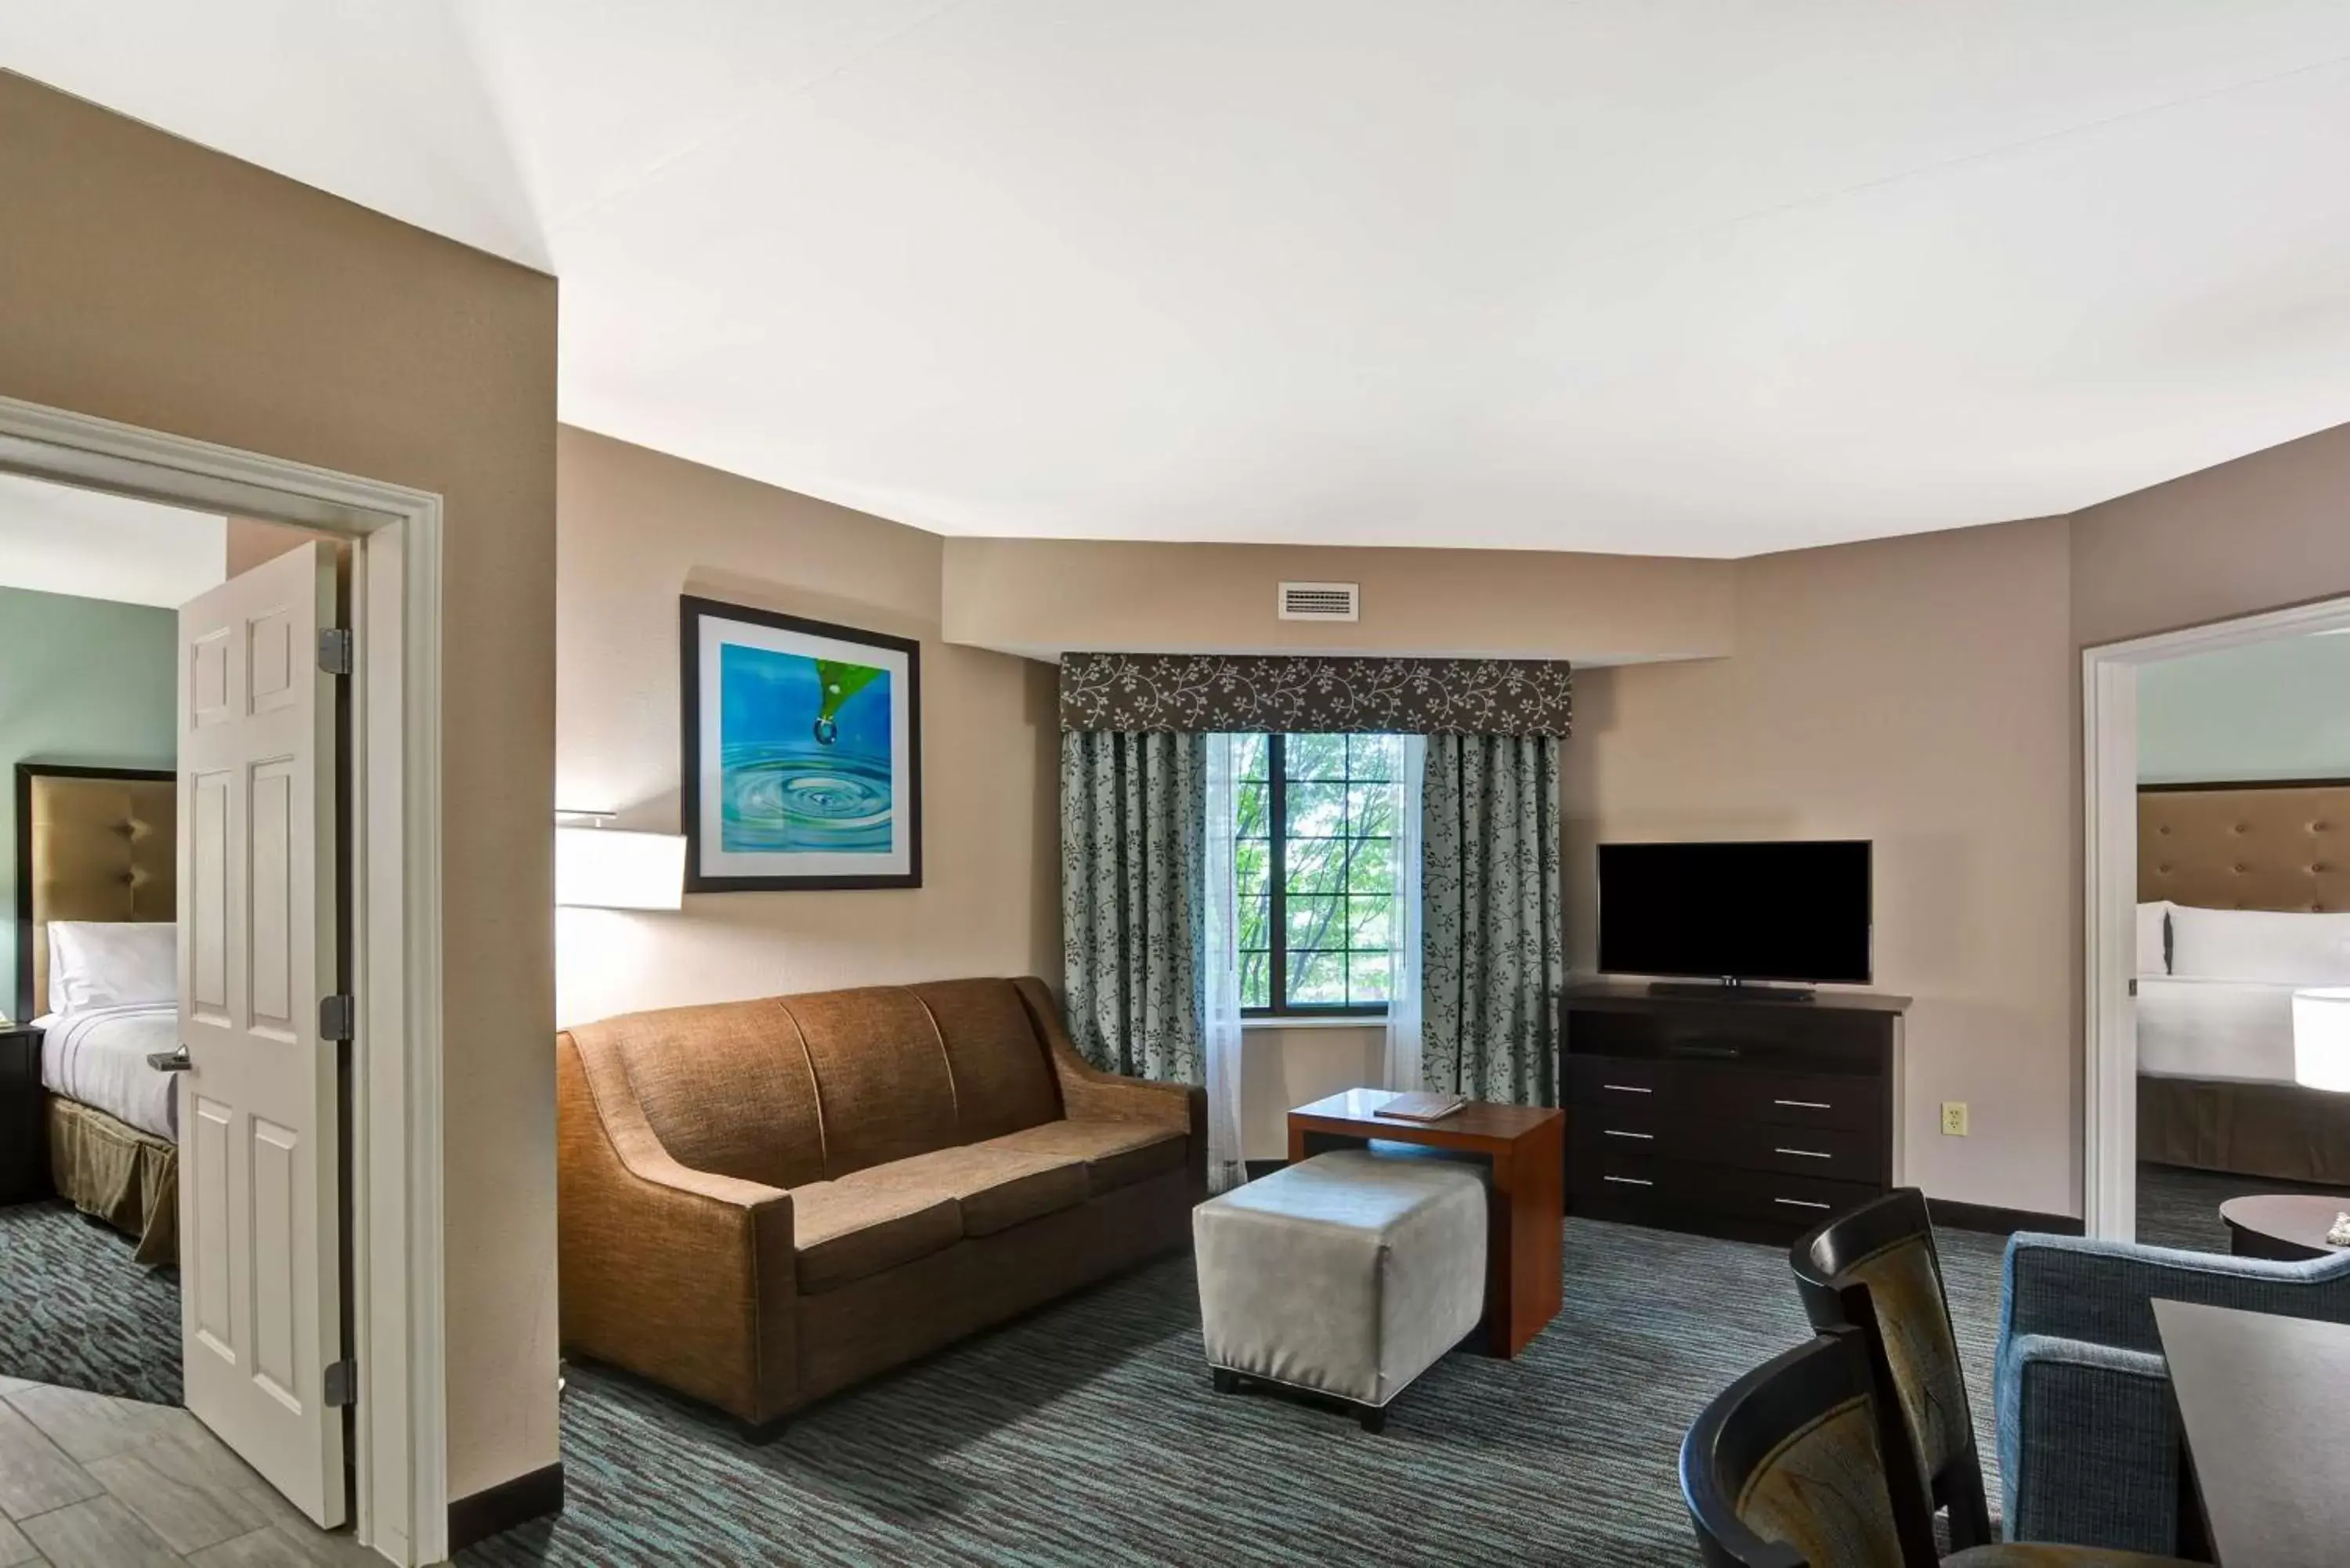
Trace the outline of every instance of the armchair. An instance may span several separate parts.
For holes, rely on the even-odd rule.
[[[2350,1322],[2350,1251],[2301,1262],[2284,1262],[2044,1234],[2019,1233],[2007,1248],[1995,1380],[2003,1521],[2010,1540],[2063,1542],[2151,1553],[2175,1551],[2180,1439],[2169,1383],[2150,1303],[2162,1298],[2334,1322]]]

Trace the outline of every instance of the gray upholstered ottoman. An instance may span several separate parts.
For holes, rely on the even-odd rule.
[[[1387,1158],[1363,1150],[1321,1155],[1237,1188],[1194,1209],[1193,1222],[1207,1356],[1220,1392],[1250,1377],[1354,1401],[1366,1428],[1377,1431],[1393,1397],[1474,1328],[1482,1315],[1487,1253],[1487,1196],[1478,1170],[1452,1161]]]

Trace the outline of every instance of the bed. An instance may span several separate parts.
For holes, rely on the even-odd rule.
[[[2350,780],[2147,786],[2139,791],[2137,1036],[2139,1158],[2159,1163],[2291,1180],[2350,1186],[2350,1096],[2302,1087],[2294,1080],[2291,994],[2307,986],[2350,984]]]
[[[169,772],[19,763],[16,770],[18,1014],[43,1027],[42,1067],[50,1171],[58,1194],[83,1210],[138,1238],[137,1261],[157,1266],[177,1262],[176,1088],[171,1076],[147,1065],[146,1055],[175,1048],[178,1014],[170,960],[159,976],[152,956],[172,947],[166,933],[177,916],[175,777]],[[89,965],[117,964],[116,985],[84,986],[79,979]],[[83,940],[68,949],[69,974],[53,974],[52,950],[60,936]],[[134,950],[147,958],[135,978],[121,954]],[[107,933],[134,927],[135,942],[106,941]]]

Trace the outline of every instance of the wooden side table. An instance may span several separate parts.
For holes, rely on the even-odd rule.
[[[1480,1157],[1491,1166],[1485,1332],[1489,1353],[1513,1358],[1556,1315],[1562,1304],[1565,1117],[1559,1109],[1472,1102],[1452,1116],[1432,1123],[1381,1118],[1378,1110],[1395,1096],[1383,1090],[1357,1087],[1294,1109],[1288,1115],[1289,1159],[1294,1163],[1335,1147],[1359,1147],[1373,1140],[1406,1143]]]
[[[0,1204],[16,1204],[46,1195],[49,1189],[46,1154],[45,1115],[41,1080],[41,1031],[23,1025],[0,1026]]]
[[[2229,1229],[2231,1255],[2286,1261],[2304,1261],[2344,1250],[2328,1245],[2324,1239],[2338,1215],[2350,1210],[2350,1197],[2318,1194],[2276,1194],[2240,1197],[2222,1203],[2219,1212]]]

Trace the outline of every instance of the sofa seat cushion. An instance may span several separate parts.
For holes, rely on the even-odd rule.
[[[1084,1162],[1091,1193],[1097,1195],[1183,1168],[1186,1157],[1186,1136],[1182,1131],[1144,1122],[1065,1119],[1045,1123],[990,1140],[975,1147],[1033,1155],[1050,1156]]]
[[[935,1188],[899,1187],[846,1179],[809,1184],[792,1189],[794,1238],[798,1287],[802,1293],[817,1293],[885,1271],[953,1246],[963,1236],[961,1210],[953,1196]]]
[[[1019,1151],[978,1145],[942,1149],[900,1159],[856,1173],[835,1185],[878,1190],[942,1197],[960,1206],[962,1233],[969,1237],[985,1236],[1086,1201],[1090,1192],[1085,1164],[1078,1159],[1041,1152]]]

